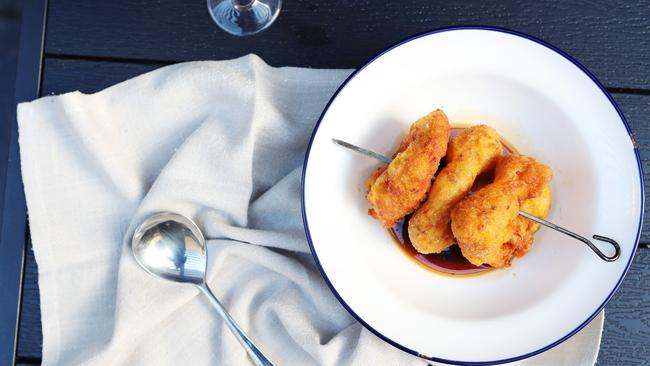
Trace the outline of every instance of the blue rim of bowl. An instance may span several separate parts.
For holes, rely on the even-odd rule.
[[[418,34],[401,41],[383,50],[346,78],[330,99],[320,116],[315,126],[306,151],[303,167],[301,186],[302,217],[306,235],[311,252],[322,276],[333,294],[348,312],[367,329],[387,343],[403,351],[430,361],[456,365],[493,365],[517,361],[528,358],[548,350],[560,344],[578,332],[598,315],[615,293],[629,269],[636,252],[640,238],[643,220],[645,203],[643,177],[643,170],[638,149],[634,141],[631,129],[621,110],[610,94],[594,75],[579,62],[560,49],[542,40],[524,33],[504,28],[485,26],[458,26],[437,29]],[[322,266],[313,245],[305,209],[305,179],[311,147],[319,127],[331,104],[336,98],[340,92],[359,72],[386,53],[404,44],[417,39],[439,33],[459,30],[479,30],[503,33],[523,38],[543,46],[555,52],[573,64],[589,77],[608,99],[617,112],[633,143],[640,180],[640,194],[641,202],[638,227],[634,247],[625,268],[618,281],[610,293],[598,308],[583,322],[571,332],[552,343],[535,351],[523,355],[500,360],[486,361],[469,361],[449,360],[430,356],[408,348],[392,340],[375,329],[354,312],[339,294],[329,279]]]

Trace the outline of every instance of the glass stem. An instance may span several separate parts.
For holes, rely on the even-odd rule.
[[[231,0],[232,3],[234,7],[238,10],[244,10],[250,8],[252,5],[256,0]]]

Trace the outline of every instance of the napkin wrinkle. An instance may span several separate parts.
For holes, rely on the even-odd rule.
[[[28,205],[32,207],[28,212],[32,226],[43,225],[51,235],[44,235],[38,230],[32,230],[32,241],[49,241],[56,247],[63,249],[68,248],[66,232],[57,231],[56,224],[41,220],[40,214],[53,215],[49,209],[54,206],[67,206],[69,202],[59,198],[60,194],[91,181],[103,182],[94,191],[105,192],[119,197],[122,193],[115,183],[115,177],[106,172],[103,162],[90,145],[84,142],[79,144],[78,151],[65,149],[70,145],[76,145],[83,132],[78,120],[74,116],[78,109],[69,105],[82,93],[72,93],[65,98],[57,99],[52,97],[44,98],[40,103],[52,109],[43,116],[35,114],[24,103],[18,107],[18,113],[22,116],[26,115],[34,119],[34,124],[20,129],[23,136],[33,131],[48,136],[55,141],[60,141],[61,145],[50,144],[45,140],[41,144],[52,160],[48,167],[54,172],[46,177],[41,174],[42,166],[31,155],[26,153],[23,144],[21,150],[23,173],[35,175],[46,184],[56,180],[64,174],[72,177],[71,185],[53,190],[51,194],[27,194]],[[68,294],[64,291],[60,291],[58,284],[47,281],[42,281],[51,286],[51,293],[42,293],[41,297],[54,296],[60,298],[67,304],[64,308],[57,303],[51,306],[57,311],[63,311],[91,318],[99,313],[98,309],[107,308],[107,314],[111,313],[114,305],[110,300],[115,292],[115,283],[108,274],[115,271],[120,252],[114,248],[101,248],[97,251],[89,252],[78,250],[64,258],[48,248],[50,260],[39,260],[45,253],[34,252],[40,265],[40,275],[58,276],[62,281],[73,283],[89,267],[99,263],[96,268],[101,270],[92,283],[105,290],[100,296],[93,297],[85,304],[80,303],[76,304],[67,302]],[[72,343],[81,343],[92,332],[99,328],[105,332],[110,332],[111,322],[103,322],[97,327],[84,326],[74,333],[62,333],[60,324],[56,318],[57,328],[51,333],[57,340],[64,337]],[[106,223],[105,231],[113,233],[120,233],[119,226],[120,218],[109,213],[89,212],[93,215],[103,217]],[[97,337],[97,343],[83,349],[82,354],[91,354],[110,339],[110,335]],[[78,211],[72,210],[66,213],[66,218],[73,222],[78,222],[85,215]],[[50,267],[50,262],[55,256],[60,259],[60,263],[66,270]],[[98,177],[88,177],[86,173],[95,165],[101,166],[97,171]],[[60,161],[67,161],[73,168],[69,171],[65,169],[58,170]],[[66,351],[57,353],[65,357]],[[41,313],[47,313],[42,305]],[[72,123],[61,123],[67,119]],[[30,198],[39,202],[34,203]]]
[[[276,350],[265,342],[268,351],[280,351],[287,347],[286,340],[291,338],[291,343],[299,344],[296,339],[295,334],[302,334],[306,331],[301,327],[289,327],[285,321],[295,317],[306,309],[313,307],[312,296],[308,295],[310,288],[304,288],[310,284],[305,275],[299,268],[296,276],[291,278],[284,277],[283,273],[288,272],[286,268],[282,271],[282,267],[297,267],[296,263],[279,254],[272,254],[268,256],[268,260],[261,260],[262,256],[255,252],[272,252],[268,248],[257,246],[248,248],[239,246],[229,246],[225,248],[214,248],[220,258],[216,259],[215,266],[219,270],[209,276],[209,282],[211,287],[219,290],[220,284],[219,278],[230,278],[235,272],[240,285],[218,295],[230,310],[233,318],[249,320],[249,322],[238,320],[242,327],[254,330],[258,333],[267,328],[272,330],[274,343],[279,339],[285,339]],[[268,328],[268,316],[278,317],[281,328],[276,327]],[[251,262],[264,264],[260,266],[246,266],[241,262]],[[255,271],[250,270],[242,272],[240,268],[260,268]],[[246,314],[242,314],[244,309],[248,309]]]
[[[170,359],[171,353],[167,358],[164,353],[177,350],[175,359],[183,359],[183,352],[200,337],[203,338],[204,329],[199,322],[186,321],[188,336],[174,337],[174,347],[158,347],[149,340],[151,334],[159,332],[165,332],[172,335],[176,333],[177,323],[181,318],[186,318],[188,315],[177,311],[197,302],[198,306],[209,307],[209,302],[199,294],[198,290],[181,284],[173,284],[170,289],[187,290],[188,296],[179,297],[168,306],[161,310],[160,308],[147,309],[149,314],[161,313],[153,317],[147,316],[143,318],[139,318],[136,323],[140,329],[131,332],[128,337],[124,336],[118,338],[114,337],[109,345],[103,352],[96,355],[91,361],[82,363],[106,363],[105,359],[110,360],[110,364],[121,365],[136,365],[146,362],[138,359],[147,358],[141,354],[143,349],[151,348],[160,353],[155,356],[164,359]],[[210,331],[212,335],[210,339],[218,340],[221,328],[224,324],[206,316],[204,319],[211,324]]]
[[[227,134],[222,122],[214,118],[208,118],[197,126],[179,146],[175,148],[170,158],[160,172],[157,178],[150,186],[136,211],[140,213],[136,215],[132,221],[129,229],[123,240],[123,247],[129,247],[132,234],[143,218],[157,211],[175,211],[183,213],[188,212],[183,207],[192,207],[192,201],[178,202],[183,200],[168,193],[169,188],[168,184],[178,187],[189,188],[195,191],[200,191],[204,189],[217,191],[232,190],[237,184],[223,184],[225,181],[213,182],[207,187],[198,188],[193,186],[202,186],[207,182],[203,179],[195,180],[193,175],[202,173],[198,170],[186,169],[186,167],[212,165],[212,157],[208,157],[194,153],[195,151],[210,150],[216,146],[204,137]],[[166,306],[164,311],[160,312],[160,317],[148,319],[147,324],[143,329],[151,329],[162,321],[175,316],[179,309],[199,293],[195,290],[191,296],[183,285],[184,301],[176,302],[174,306]],[[241,222],[245,215],[236,215],[236,208],[214,209],[219,203],[209,204],[213,212],[217,212],[221,222]],[[246,146],[233,145],[230,150],[238,153],[247,154]],[[245,134],[240,131],[230,134],[230,139],[243,139]],[[114,342],[110,348],[114,350],[124,348],[124,342]],[[127,259],[125,266],[127,267],[135,265],[130,254],[122,257]],[[188,160],[187,155],[199,161],[196,165],[192,165]],[[124,280],[119,276],[119,285],[132,281]],[[142,279],[140,281],[161,281],[153,278]],[[228,298],[222,298],[224,305],[228,303]],[[206,202],[196,202],[205,208]],[[118,275],[123,274],[125,270],[119,270]],[[177,294],[182,289],[173,289]],[[168,199],[160,199],[163,195]],[[245,180],[241,186],[245,187]],[[238,206],[244,206],[243,202]],[[139,336],[145,336],[144,332]],[[215,127],[219,131],[214,131]],[[218,172],[220,167],[216,167]],[[125,319],[124,323],[129,323]]]
[[[355,322],[351,323],[322,344],[326,348],[331,352],[326,353],[320,363],[324,365],[333,365],[352,364],[352,362],[355,358],[354,353],[347,350],[358,348],[361,338],[362,328],[360,324]]]
[[[208,307],[207,301],[204,303],[198,289],[183,284],[170,282],[162,285],[167,294],[174,294],[175,296],[169,296],[161,294],[155,294],[151,291],[125,291],[134,299],[136,303],[145,305],[135,306],[131,305],[129,301],[119,301],[112,336],[102,353],[98,353],[92,360],[81,361],[85,359],[75,354],[78,363],[102,363],[106,360],[111,360],[111,364],[138,364],[139,362],[134,363],[126,362],[129,357],[140,357],[137,353],[142,352],[143,347],[150,335],[161,331],[160,327],[168,323],[176,323],[182,314],[178,309],[185,309],[200,298],[199,302]],[[146,286],[160,285],[156,279],[142,271],[147,277],[140,278],[140,282]],[[138,312],[142,316],[134,317],[128,313]],[[120,284],[118,294],[123,291],[124,285]],[[194,326],[190,321],[188,326]],[[215,324],[219,328],[222,324]]]
[[[84,94],[77,92],[62,100],[66,107],[66,117],[74,123],[69,125],[74,127],[71,132],[75,134],[71,141],[78,141],[80,149],[79,154],[91,161],[83,171],[88,171],[92,167],[102,174],[96,178],[111,186],[115,193],[125,198],[132,198],[141,195],[142,190],[141,179],[138,173],[142,170],[125,140],[124,131],[115,125],[109,124],[100,132],[93,128],[92,122],[110,114],[106,106],[101,103],[94,103],[95,97],[84,98]],[[119,173],[110,167],[118,163],[127,168]],[[88,99],[89,103],[82,103],[82,99]],[[112,151],[112,154],[105,154],[107,150]],[[59,129],[66,124],[60,123]]]
[[[271,324],[275,325],[275,333],[273,337],[276,342],[282,344],[286,347],[298,350],[296,353],[287,355],[283,361],[288,365],[318,365],[316,357],[309,352],[310,350],[301,345],[295,337],[291,335],[291,330],[286,327],[281,318],[277,313],[274,312],[267,316]]]
[[[229,153],[250,156],[250,145],[233,142],[218,146],[210,140],[210,136],[228,136],[229,141],[245,139],[246,135],[241,132],[234,132],[227,127],[227,123],[211,117],[199,125],[176,150],[142,199],[132,226],[133,230],[143,219],[154,212],[165,211],[174,211],[194,218],[191,213],[198,203],[202,210],[210,210],[214,218],[229,225],[247,226],[247,208],[251,189],[249,188],[252,174],[249,168],[223,165],[215,165],[216,160],[221,159]],[[198,198],[195,194],[184,197],[180,194],[184,189],[195,193],[203,190],[221,193]],[[217,172],[213,180],[208,180],[196,176],[205,174],[205,170]],[[214,156],[197,153],[203,150],[216,150]],[[178,187],[176,191],[168,192],[169,186]],[[133,234],[130,230],[127,237]]]
[[[236,246],[222,247],[223,241],[210,241],[208,246],[218,253],[216,257],[215,267],[218,268],[214,273],[210,273],[208,277],[210,282],[218,286],[217,278],[223,277],[227,277],[226,272],[238,273],[240,267],[244,267],[244,262],[259,270],[265,270],[271,272],[264,276],[279,276],[276,281],[286,282],[292,285],[302,288],[312,294],[314,289],[312,285],[314,281],[319,279],[312,269],[312,262],[306,265],[292,256],[281,253],[277,249],[256,245],[250,247]],[[310,307],[317,307],[317,304],[312,299],[322,297],[323,293],[319,293],[312,296],[305,296],[303,300],[309,302]],[[246,286],[251,286],[247,281],[240,281]],[[291,270],[289,275],[287,275],[287,269]],[[245,274],[247,275],[251,272],[246,270]],[[234,291],[241,291],[240,287]]]
[[[189,165],[184,156],[187,150],[193,151],[197,149],[201,150],[208,147],[204,137],[195,138],[197,135],[212,134],[211,129],[222,124],[212,119],[207,119],[200,124],[189,134],[185,141],[175,148],[170,158],[145,194],[137,211],[144,212],[138,216],[143,217],[157,211],[183,211],[180,206],[191,206],[191,202],[176,203],[173,199],[166,204],[156,203],[168,188],[164,185],[170,182],[165,180],[173,179],[176,186],[190,186],[196,183],[192,178],[192,171],[187,172],[184,168]],[[150,319],[139,336],[146,337],[146,330],[152,329],[159,324],[177,315],[177,310],[199,295],[197,291],[190,292],[187,286],[180,285],[186,295],[178,298],[184,300],[177,302],[172,306],[165,307],[167,310],[160,313],[160,317]],[[130,238],[133,232],[142,219],[133,219],[127,233],[124,237],[124,247],[130,247]],[[232,211],[227,210],[218,210],[223,221],[230,222],[241,220],[231,214]],[[125,347],[125,342],[113,342],[109,350],[122,349]],[[133,266],[132,256],[128,253],[126,266]],[[148,278],[140,281],[159,281],[159,279]],[[178,294],[182,289],[178,288],[173,290]],[[149,207],[159,205],[156,210]],[[119,284],[130,281],[124,281],[120,279]],[[176,288],[179,284],[171,284]],[[121,269],[117,274],[124,273]],[[205,206],[205,201],[199,203]],[[204,161],[203,156],[198,157]],[[233,150],[238,148],[234,145]]]
[[[69,141],[80,141],[78,151],[68,150],[63,149],[63,151],[55,150],[51,150],[56,160],[67,160],[75,164],[79,172],[97,171],[98,175],[97,179],[105,184],[107,189],[115,193],[122,193],[115,176],[112,176],[109,171],[105,168],[105,164],[94,150],[90,140],[82,139],[83,132],[79,123],[64,123],[75,120],[74,112],[68,111],[68,100],[74,99],[79,92],[73,92],[60,99],[58,103],[52,103],[53,113],[61,115],[61,119],[54,120],[53,126],[42,126],[45,128],[51,128],[51,132],[54,138],[64,142]]]
[[[331,298],[326,290],[312,284],[322,281],[313,266],[305,267],[298,261],[277,253],[266,256],[252,254],[256,251],[276,252],[275,248],[253,247],[248,250],[240,246],[231,246],[226,251],[217,249],[219,258],[215,264],[219,271],[209,277],[211,286],[218,288],[220,283],[215,279],[230,277],[226,272],[238,271],[232,267],[247,267],[266,268],[273,272],[268,274],[248,273],[237,278],[244,284],[230,293],[223,293],[223,300],[230,308],[237,309],[248,303],[251,311],[246,318],[252,319],[253,323],[252,329],[261,329],[255,324],[263,325],[266,314],[270,312],[279,319],[282,329],[286,329],[286,337],[291,338],[293,343],[309,345],[315,351],[321,346],[327,344],[341,332],[355,322],[347,315],[342,322],[333,322],[322,314],[344,311],[336,301],[327,301],[315,302],[314,299]],[[257,283],[270,289],[267,296],[261,296],[262,292],[248,279],[258,277]],[[260,266],[242,266],[239,261],[255,261]],[[233,315],[237,320],[238,312],[234,310]],[[275,338],[281,332],[276,329]],[[260,260],[266,257],[273,260]],[[291,272],[294,276],[285,276]],[[251,301],[247,296],[254,296]],[[223,256],[227,251],[228,257]]]
[[[269,246],[287,249],[294,251],[305,251],[309,249],[304,246],[306,239],[302,225],[302,221],[288,220],[277,220],[276,217],[298,217],[302,216],[300,201],[292,197],[301,190],[301,184],[302,164],[294,169],[262,194],[257,199],[251,203],[249,210],[250,216],[249,225],[251,229],[264,231],[266,235],[260,237],[268,237],[267,241]]]

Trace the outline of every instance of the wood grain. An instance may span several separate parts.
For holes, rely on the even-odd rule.
[[[26,258],[24,275],[23,280],[23,290],[18,338],[18,356],[24,357],[41,358],[42,339],[40,309],[40,296],[38,286],[38,270],[30,240]]]
[[[11,135],[11,124],[7,122],[14,118],[15,112],[14,92],[16,67],[17,63],[18,54],[17,50],[20,31],[20,19],[17,17],[9,17],[1,15],[3,10],[10,14],[15,4],[9,3],[4,6],[0,5],[0,115],[0,161],[6,162],[9,154],[9,146]],[[0,164],[0,192],[4,192],[6,181],[6,174],[7,164]],[[0,194],[0,207],[2,207],[4,202],[4,196]]]
[[[597,365],[647,365],[650,360],[650,348],[647,341],[650,340],[650,293],[649,289],[650,277],[650,249],[640,249],[637,254],[631,267],[618,291],[606,307],[604,331]]]
[[[205,59],[227,59],[255,52],[272,65],[289,65],[319,67],[356,68],[383,49],[412,35],[438,28],[462,25],[484,25],[506,27],[544,39],[572,55],[594,72],[606,86],[650,89],[650,45],[648,30],[650,26],[650,1],[575,1],[563,2],[548,0],[535,1],[474,1],[452,2],[412,0],[389,1],[355,0],[330,1],[304,0],[287,0],[277,21],[271,28],[253,37],[241,38],[228,35],[216,27],[207,13],[205,1],[144,0],[136,1],[121,0],[94,2],[63,0],[50,0],[46,52],[50,54],[165,61],[170,62]]]
[[[115,84],[164,66],[166,64],[152,63],[133,63],[98,61],[85,61],[53,58],[52,57],[45,59],[43,74],[42,95],[60,94],[78,90],[85,93],[91,93],[99,91]]]

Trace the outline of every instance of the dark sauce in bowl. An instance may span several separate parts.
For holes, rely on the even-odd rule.
[[[410,216],[407,217],[390,230],[392,236],[406,255],[425,267],[436,272],[449,275],[465,275],[476,274],[493,269],[488,266],[482,266],[478,267],[469,262],[462,254],[460,248],[455,244],[438,254],[424,254],[418,253],[412,245],[408,236],[408,224]]]
[[[494,269],[488,265],[476,266],[469,262],[462,254],[458,245],[454,244],[440,253],[434,254],[424,254],[418,253],[412,245],[408,235],[408,225],[411,215],[409,215],[388,231],[395,241],[406,255],[421,265],[428,269],[437,273],[454,276],[477,275]],[[492,182],[494,178],[494,171],[492,170],[479,175],[476,179],[472,187],[471,191],[475,191]],[[516,152],[508,143],[501,139],[503,147],[503,155],[507,155]],[[452,128],[451,135],[453,137],[465,128]],[[446,164],[443,158],[439,170],[443,168]]]

